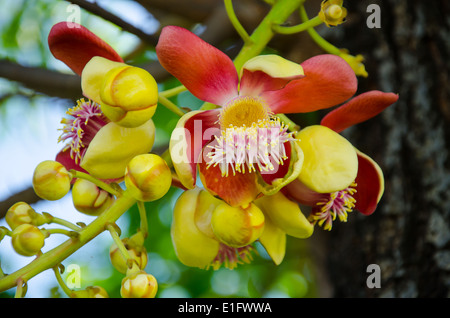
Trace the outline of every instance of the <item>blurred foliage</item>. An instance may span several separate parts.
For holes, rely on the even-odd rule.
[[[243,265],[232,271],[224,268],[215,271],[189,268],[180,263],[176,257],[171,241],[170,230],[173,206],[180,193],[180,189],[172,189],[165,197],[157,201],[146,204],[149,226],[149,236],[146,242],[149,255],[149,261],[146,270],[157,278],[159,285],[158,297],[317,297],[314,267],[308,252],[308,242],[288,237],[286,258],[281,265],[275,266],[261,246],[257,246],[253,262],[249,265]],[[69,70],[55,60],[48,50],[46,37],[52,25],[66,18],[68,2],[44,0],[21,1],[15,0],[3,0],[0,4],[0,58],[27,65],[38,66],[69,72]],[[120,297],[119,290],[123,275],[118,272],[109,264],[109,246],[112,242],[106,243],[95,238],[87,251],[75,253],[67,262],[79,264],[82,269],[82,288],[92,285],[99,285],[105,288],[112,297]],[[122,55],[131,51],[139,42],[136,37],[122,32],[115,26],[82,10],[82,24],[89,27],[107,41]],[[170,134],[179,118],[160,104],[153,119],[157,130],[156,149],[167,147]],[[32,106],[35,95],[18,84],[2,80],[0,93],[0,111],[6,112],[9,108],[1,106],[18,95],[23,95]],[[131,236],[139,227],[139,211],[134,207],[121,218],[126,220],[127,227],[122,229],[122,237]],[[171,100],[182,107],[197,109],[203,103],[188,92],[184,92]],[[138,63],[155,59],[154,50],[150,49],[133,56],[133,62]],[[54,288],[42,292],[41,297],[66,297],[54,280]],[[176,79],[172,79],[160,84],[160,89],[163,90],[180,85]],[[12,297],[13,291],[0,293],[0,297]],[[15,120],[12,116],[7,116],[0,112],[0,117]],[[0,149],[0,153],[5,153],[8,149]],[[111,1],[110,6],[121,1]],[[0,256],[4,246],[0,245]],[[39,102],[34,107],[39,107]],[[34,284],[32,279],[29,284]],[[25,103],[22,97],[21,103]]]

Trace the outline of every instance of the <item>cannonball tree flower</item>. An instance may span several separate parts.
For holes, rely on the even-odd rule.
[[[61,121],[64,125],[60,140],[69,142],[57,156],[56,160],[64,164],[67,168],[89,173],[95,177],[106,180],[123,178],[126,165],[130,159],[139,154],[148,153],[153,145],[155,128],[151,118],[155,112],[158,94],[156,82],[150,74],[142,69],[125,64],[119,54],[103,40],[81,25],[68,25],[64,21],[53,26],[48,37],[49,48],[54,56],[63,62],[77,74],[81,76],[81,85],[83,93],[87,100],[83,98],[78,101],[76,106],[68,111],[69,118],[65,118]]]
[[[257,198],[261,193],[272,194],[297,177],[301,169],[304,154],[294,141],[294,137],[274,115],[280,113],[310,112],[330,107],[344,102],[356,93],[357,83],[356,76],[350,67],[342,58],[332,55],[322,55],[314,57],[299,65],[276,55],[261,55],[247,61],[239,74],[230,58],[221,51],[205,42],[185,28],[169,26],[162,30],[156,50],[160,63],[173,75],[195,96],[204,101],[220,106],[216,109],[193,111],[188,113],[180,119],[172,135],[170,147],[174,167],[181,182],[188,190],[196,186],[197,165],[203,185],[213,194],[219,197],[232,206],[245,206]],[[267,188],[261,175],[270,176],[272,187]]]
[[[270,196],[265,196],[259,199],[245,207],[232,207],[222,200],[216,198],[202,188],[196,187],[181,194],[175,205],[171,230],[172,240],[177,257],[184,265],[204,269],[218,269],[223,266],[230,269],[234,269],[240,264],[250,263],[253,259],[254,243],[259,241],[275,264],[280,264],[285,256],[286,244],[286,235],[304,239],[309,237],[313,234],[314,225],[310,223],[301,211],[298,204],[288,199],[280,192]]]
[[[313,223],[322,226],[327,230],[331,230],[333,221],[337,218],[341,221],[346,222],[348,213],[355,209],[364,215],[371,215],[375,211],[384,191],[384,178],[382,170],[376,162],[367,155],[356,149],[358,168],[354,181],[340,189],[336,188],[331,191],[319,191],[313,186],[300,176],[281,190],[288,198],[305,205],[313,207],[308,219]],[[398,100],[398,95],[393,93],[386,93],[378,91],[369,91],[356,97],[325,115],[321,121],[321,130],[327,130],[339,133],[352,126],[365,121],[375,116]],[[314,160],[320,161],[319,156],[325,157],[330,154],[326,151],[318,155],[312,156]],[[305,157],[310,156],[305,153]]]

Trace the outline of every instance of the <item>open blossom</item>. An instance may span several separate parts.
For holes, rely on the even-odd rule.
[[[348,213],[355,208],[366,215],[373,213],[384,189],[383,176],[380,168],[371,158],[357,150],[338,132],[375,116],[398,99],[396,94],[371,91],[350,99],[357,91],[357,80],[354,72],[344,59],[333,55],[318,55],[299,65],[274,55],[258,56],[246,62],[238,75],[233,63],[226,55],[183,28],[170,26],[163,29],[157,48],[157,54],[161,64],[195,96],[218,107],[208,110],[192,111],[181,118],[172,136],[170,149],[175,169],[181,182],[188,190],[178,201],[174,211],[172,237],[178,257],[186,265],[207,268],[211,266],[216,268],[222,264],[230,268],[249,261],[252,244],[235,247],[232,240],[225,242],[213,227],[214,204],[201,203],[206,195],[197,188],[196,175],[198,171],[203,186],[220,201],[244,210],[256,204],[264,217],[264,228],[257,238],[277,265],[282,262],[285,251],[286,235],[302,238],[310,237],[314,223],[330,229],[335,218],[346,221]],[[346,103],[329,113],[319,125],[307,127],[293,135],[273,116],[278,113],[306,113],[342,104]],[[244,236],[250,229],[236,230],[228,219],[228,236]],[[273,156],[266,154],[271,140],[268,133],[274,128],[275,149],[280,150]],[[307,219],[300,210],[298,202],[313,207]]]
[[[113,48],[97,36],[81,25],[68,25],[65,21],[52,26],[48,39],[50,50],[54,56],[62,61],[81,77],[81,85],[85,98],[81,98],[75,107],[68,109],[68,117],[62,119],[62,133],[59,141],[67,143],[55,159],[69,169],[74,169],[88,173],[98,178],[108,180],[121,179],[124,175],[126,165],[130,159],[139,154],[148,153],[153,146],[155,129],[154,124],[151,118],[155,112],[157,100],[157,84],[149,73],[141,69],[127,65]]]

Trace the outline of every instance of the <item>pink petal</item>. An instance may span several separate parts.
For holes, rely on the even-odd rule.
[[[310,112],[331,107],[344,102],[354,95],[357,89],[357,79],[353,70],[343,59],[334,55],[326,54],[313,57],[300,64],[303,68],[305,76],[304,78],[296,80],[290,82],[282,89],[274,91],[268,91],[260,94],[266,101],[273,112],[278,113],[301,113]]]
[[[113,48],[100,38],[83,26],[73,23],[61,22],[54,25],[51,30],[48,37],[48,45],[54,57],[62,61],[73,70],[76,74],[80,75],[84,67],[91,58],[95,56],[100,56],[113,61],[119,62],[123,62],[122,58],[119,55]]]
[[[238,78],[236,69],[231,59],[221,51],[207,43],[191,32],[183,28],[175,26],[168,26],[163,28],[156,49],[157,56],[161,64],[165,69],[179,80],[191,93],[201,100],[223,106],[230,99],[237,96]]]
[[[296,179],[290,183],[281,190],[282,193],[291,200],[301,204],[309,206],[314,207],[316,206],[318,202],[322,201],[328,198],[328,194],[320,193],[316,192],[309,188],[298,179]]]
[[[234,176],[231,172],[227,177],[222,176],[222,172],[218,164],[217,166],[211,165],[208,169],[206,160],[198,164],[200,176],[203,186],[214,195],[217,196],[232,206],[245,206],[255,200],[260,193],[256,184],[256,173],[236,173]]]
[[[358,174],[355,181],[357,183],[356,192],[353,196],[356,199],[355,208],[363,214],[368,215],[372,214],[376,209],[377,205],[381,198],[384,191],[384,179],[383,174],[379,166],[368,156],[358,151]]]
[[[365,121],[377,115],[386,108],[394,103],[398,100],[398,95],[393,93],[386,93],[379,91],[370,91],[359,95],[352,99],[350,101],[330,112],[322,119],[321,124],[330,128],[339,133],[340,132],[351,126]]]
[[[295,79],[303,78],[305,76],[296,76],[292,78],[275,78],[262,71],[250,71],[244,68],[242,75],[240,85],[240,95],[245,96],[256,96],[260,95],[263,91],[279,90],[286,86],[286,84]]]
[[[170,143],[170,148],[172,160],[180,182],[187,188],[191,189],[195,187],[196,181],[197,169],[196,165],[202,158],[200,157],[203,147],[210,142],[214,135],[219,133],[219,126],[217,122],[220,109],[203,111],[193,111],[183,116],[179,121],[172,135]]]

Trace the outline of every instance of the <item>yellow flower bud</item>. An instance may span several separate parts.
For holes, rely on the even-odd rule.
[[[208,228],[209,217],[200,212],[196,221],[195,216],[198,206],[202,206],[205,211],[207,207],[202,204],[202,197],[200,194],[204,193],[206,198],[211,195],[205,190],[196,188],[183,192],[178,199],[174,207],[172,224],[171,229],[171,235],[173,244],[177,257],[184,265],[204,269],[211,265],[219,251],[220,242],[210,236],[203,233],[198,226],[198,224],[202,225],[201,228]]]
[[[93,216],[97,216],[111,206],[114,200],[113,196],[106,191],[98,187],[93,183],[87,180],[83,179],[77,179],[72,188],[72,200],[75,208],[80,212],[89,215]]]
[[[103,287],[99,286],[88,286],[86,289],[77,291],[73,291],[71,297],[74,298],[109,298],[109,296],[107,292]]]
[[[146,71],[140,68],[126,65],[114,68],[107,72],[104,78],[100,91],[101,104],[103,112],[110,120],[126,127],[135,127],[139,126],[150,119],[156,111],[158,96],[158,91],[157,84],[153,77]],[[132,113],[128,117],[128,112]]]
[[[122,240],[131,258],[134,262],[140,269],[144,269],[147,264],[148,260],[148,256],[145,247],[141,246],[134,246],[131,241],[129,244],[129,240],[130,239],[126,238]],[[122,274],[126,274],[128,269],[129,269],[129,265],[127,261],[121,252],[116,244],[112,244],[109,251],[110,259],[113,266]]]
[[[321,9],[319,13],[320,18],[328,27],[332,26],[336,26],[344,22],[347,15],[347,9],[343,7],[343,0],[324,0],[321,5]]]
[[[363,56],[359,54],[355,56],[353,56],[345,52],[345,50],[342,50],[342,53],[338,55],[341,57],[350,65],[357,76],[368,77],[368,74],[363,63],[361,63],[365,60]]]
[[[142,201],[153,201],[159,199],[165,195],[170,188],[172,181],[172,176],[171,171],[164,159],[154,154],[143,154],[135,157],[128,163],[125,172],[125,178],[124,178],[127,189],[135,199]]]
[[[32,256],[37,254],[41,249],[44,246],[45,236],[36,226],[29,224],[22,224],[15,228],[12,234],[12,245],[15,251],[19,254],[25,256]]]
[[[66,169],[63,165],[58,162],[50,160],[47,160],[40,163],[35,169],[32,182],[33,183],[33,187],[37,195],[43,199],[52,201],[61,199],[63,197],[68,193],[70,189],[72,176]]]
[[[8,210],[5,216],[5,220],[12,230],[23,224],[30,224],[38,226],[46,223],[45,217],[35,212],[35,210],[28,204],[24,202],[18,202],[11,206]]]
[[[232,247],[242,247],[250,244],[260,237],[264,229],[264,223],[265,219],[263,213],[256,205],[252,203],[245,208],[239,207],[232,207],[225,203],[222,203],[214,209],[211,219],[211,223],[214,233],[219,240],[225,244]]]
[[[303,151],[304,155],[304,159],[303,166],[298,179],[309,188],[319,193],[329,193],[339,191],[346,188],[355,180],[358,169],[358,159],[355,149],[350,142],[340,135],[327,127],[319,125],[314,125],[302,129],[296,136],[298,144]]]
[[[123,279],[121,285],[120,293],[123,298],[154,298],[157,292],[158,288],[157,280],[153,275],[149,274],[144,271],[138,271],[131,274]]]

